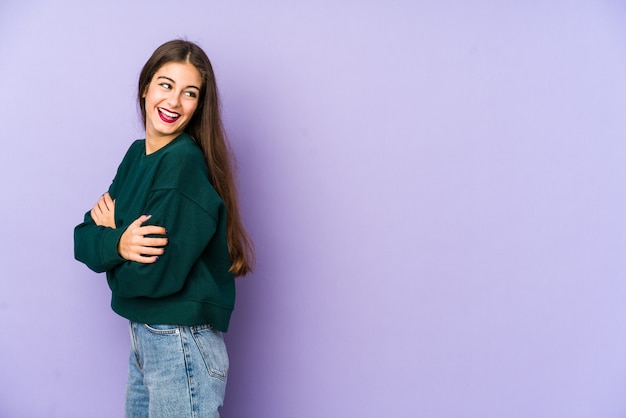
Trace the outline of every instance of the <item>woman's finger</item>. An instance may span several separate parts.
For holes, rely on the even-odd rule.
[[[160,247],[140,247],[142,248],[138,249],[138,253],[141,255],[148,256],[159,256],[163,254],[164,253],[164,249]]]
[[[159,258],[158,256],[154,255],[155,256],[150,256],[139,254],[131,254],[128,259],[129,261],[133,261],[145,264],[150,264],[156,262]]]
[[[102,213],[103,213],[107,210],[108,210],[105,203],[104,202],[102,196],[98,201],[96,205],[97,205],[98,210]]]
[[[146,247],[163,247],[167,245],[168,243],[168,239],[166,238],[152,238],[144,237],[142,241],[141,242],[142,245]]]
[[[166,229],[163,227],[155,225],[148,225],[146,226],[138,227],[137,232],[140,234],[144,236],[149,235],[166,235],[167,233]]]
[[[110,196],[110,195],[107,191],[101,198],[101,199],[108,210],[113,210],[114,208],[114,202]]]
[[[144,256],[140,256],[136,261],[145,264],[151,264],[156,262],[159,258],[158,256],[154,256],[148,257]]]
[[[95,221],[100,218],[100,217],[102,213],[101,209],[99,208],[97,204],[92,209],[90,213],[92,218]]]
[[[129,229],[134,228],[132,229],[139,228],[140,228],[143,223],[150,219],[152,215],[142,215],[134,221],[129,225]]]

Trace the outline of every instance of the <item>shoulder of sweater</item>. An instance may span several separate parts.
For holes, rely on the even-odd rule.
[[[144,153],[145,148],[144,143],[146,141],[142,140],[138,139],[138,140],[133,141],[129,148],[127,150],[124,156],[123,161],[136,156],[139,154],[140,155]]]
[[[145,148],[143,140],[135,140],[130,146],[126,152],[124,156],[117,169],[117,173],[116,177],[133,169],[135,165],[144,153]]]
[[[191,197],[201,194],[207,197],[212,196],[214,199],[217,195],[210,182],[204,156],[199,146],[187,135],[171,145],[163,155],[159,164],[159,173],[154,185],[153,189],[164,189],[168,188],[180,190],[184,194]]]
[[[202,151],[189,135],[185,134],[174,143],[171,144],[163,155],[163,158],[169,163],[175,163],[180,169],[188,168],[191,163],[191,168],[204,167],[205,161]]]

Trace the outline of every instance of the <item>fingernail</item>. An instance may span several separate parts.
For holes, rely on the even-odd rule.
[[[151,219],[152,215],[146,215],[148,220],[150,217]]]

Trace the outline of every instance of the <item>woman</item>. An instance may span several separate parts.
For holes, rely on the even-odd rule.
[[[235,298],[234,277],[250,273],[254,256],[253,245],[242,225],[228,147],[221,121],[216,83],[210,61],[200,47],[188,41],[174,40],[161,45],[145,64],[139,79],[138,98],[146,133],[145,140],[135,140],[126,154],[109,189],[85,216],[84,222],[75,228],[75,257],[96,272],[105,272],[112,292],[112,310],[130,321],[131,343],[126,404],[126,417],[217,417],[224,398],[228,367],[228,358],[222,335],[227,330]]]

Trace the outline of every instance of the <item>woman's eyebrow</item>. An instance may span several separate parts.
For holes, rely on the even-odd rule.
[[[176,83],[172,78],[165,76],[158,76],[157,79],[161,79],[162,78],[167,80],[174,84],[176,84]],[[194,85],[190,85],[186,87],[189,88],[194,88],[200,91],[200,88]]]

